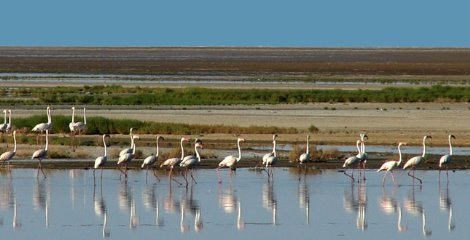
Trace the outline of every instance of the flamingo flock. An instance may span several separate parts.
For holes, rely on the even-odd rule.
[[[183,184],[173,177],[173,172],[176,167],[181,169],[187,187],[190,182],[197,183],[192,170],[202,163],[199,149],[203,149],[202,139],[196,138],[194,142],[194,155],[185,156],[184,144],[191,141],[186,137],[181,137],[180,142],[181,156],[159,161],[159,141],[164,140],[163,136],[156,136],[156,153],[148,156],[142,161],[141,168],[146,170],[146,178],[151,168],[156,179],[161,181],[156,172],[157,167],[168,169],[168,180]],[[393,171],[398,169],[403,161],[403,170],[408,170],[407,174],[413,181],[417,180],[421,186],[423,180],[415,175],[415,170],[426,158],[426,142],[431,136],[425,135],[422,140],[422,154],[412,157],[405,161],[402,156],[401,147],[408,145],[404,142],[398,143],[398,160],[394,159],[383,163],[376,172],[385,172],[382,179],[382,185],[385,185],[386,178],[390,173],[394,185],[399,186],[397,182]],[[365,167],[368,158],[365,141],[370,137],[362,130],[356,142],[357,153],[344,159],[341,171],[353,181],[366,180]],[[42,167],[42,160],[48,158],[49,136],[52,129],[51,107],[46,107],[47,121],[34,126],[31,131],[37,132],[37,142],[39,146],[39,135],[45,132],[45,146],[32,153],[31,159],[38,159],[38,178],[40,170],[46,179],[46,175]],[[141,138],[133,132],[134,128],[129,129],[130,147],[121,150],[117,161],[118,168],[127,180],[129,164],[136,156],[136,141]],[[226,156],[218,165],[216,169],[219,184],[223,182],[219,172],[223,168],[229,168],[229,180],[231,180],[239,162],[242,158],[242,150],[241,145],[247,139],[239,137],[236,142],[238,154]],[[262,156],[261,165],[267,174],[269,182],[273,179],[273,168],[279,157],[276,150],[278,134],[272,134],[272,150]],[[69,126],[71,138],[86,130],[86,108],[83,108],[83,121],[75,122],[75,107],[71,107],[72,114]],[[101,180],[103,174],[103,170],[108,161],[107,145],[106,140],[110,138],[110,134],[103,134],[102,137],[104,154],[96,158],[93,167],[93,176],[97,169],[101,169]],[[438,163],[440,180],[441,170],[445,169],[447,178],[449,167],[452,157],[452,140],[457,138],[453,134],[448,134],[449,153],[442,156]],[[12,133],[15,149],[3,152],[0,156],[0,163],[7,164],[10,170],[10,162],[16,155],[17,148],[16,129]],[[307,135],[305,152],[298,156],[297,161],[300,167],[312,162],[310,150],[310,134]],[[0,126],[0,133],[9,133],[12,129],[12,109],[4,109],[4,122]],[[360,179],[355,179],[354,172],[356,166]]]

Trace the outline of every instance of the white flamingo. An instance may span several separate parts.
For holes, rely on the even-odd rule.
[[[104,166],[107,162],[107,150],[106,137],[111,137],[107,134],[103,134],[102,137],[104,149],[104,153],[103,155],[96,158],[94,164],[93,175],[95,180],[95,170],[99,168],[101,168],[101,180]]]
[[[172,173],[174,166],[178,165],[182,160],[184,157],[184,149],[183,142],[188,142],[189,140],[188,138],[182,137],[180,140],[181,153],[181,157],[179,158],[170,158],[164,161],[160,166],[160,167],[167,166],[170,168],[169,175],[168,174],[169,179],[181,184],[181,183],[177,181],[178,180],[172,178]]]
[[[3,165],[6,161],[8,163],[8,167],[10,170],[10,160],[15,156],[17,148],[16,137],[16,129],[14,132],[13,130],[14,147],[13,151],[9,151],[5,152],[0,155],[0,161]]]
[[[5,131],[6,132],[8,133],[12,128],[11,118],[12,114],[12,110],[10,109],[8,109],[8,121],[6,126]]]
[[[301,154],[299,158],[299,163],[302,164],[309,162],[310,162],[310,158],[309,145],[310,134],[307,135],[306,152]]]
[[[273,135],[273,151],[271,156],[268,156],[264,162],[265,167],[268,175],[268,180],[273,177],[273,164],[274,166],[277,162],[278,158],[277,159],[276,144],[276,139],[277,135],[275,135],[275,138]]]
[[[74,135],[75,129],[74,130],[75,121],[74,119],[75,115],[75,109],[74,105],[71,109],[72,111],[72,115],[71,122],[69,124],[69,129],[72,135],[73,133]]]
[[[45,131],[45,135],[46,141],[45,148],[43,149],[36,150],[32,155],[31,159],[38,159],[38,172],[37,177],[39,177],[39,171],[40,169],[43,174],[45,178],[47,178],[44,171],[43,171],[41,162],[46,156],[47,158],[48,150],[48,134],[49,130],[46,129]]]
[[[346,158],[343,164],[343,168],[346,168],[356,163],[360,164],[359,156],[361,152],[360,146],[361,140],[358,139],[356,142],[356,146],[358,151],[358,154],[350,157]],[[352,181],[354,181],[354,177],[353,175],[354,171],[353,169],[351,174],[349,174],[348,175],[347,170],[344,170],[343,173],[349,177],[350,177]]]
[[[440,174],[442,166],[445,165],[446,167],[446,174],[448,177],[448,165],[451,161],[452,155],[453,154],[452,147],[451,139],[455,139],[455,136],[451,134],[449,136],[448,134],[449,150],[449,154],[444,155],[440,158],[439,163],[439,180],[440,178]]]
[[[133,128],[130,128],[129,136],[131,141],[131,144],[129,148],[126,148],[120,151],[119,156],[123,155],[127,153],[132,153],[133,150],[132,147],[134,143],[134,137],[136,136],[138,136],[133,134]]]
[[[388,172],[390,172],[392,177],[393,182],[396,184],[395,179],[393,172],[393,170],[399,166],[401,164],[402,160],[401,146],[404,145],[406,145],[406,143],[402,142],[401,141],[398,145],[399,160],[397,161],[394,160],[388,161],[382,164],[382,166],[376,171],[378,172],[382,171],[386,171],[383,177],[382,182],[383,187],[384,186],[386,175],[387,177]]]
[[[145,168],[147,169],[146,174],[146,178],[147,180],[148,171],[151,166],[152,168],[154,164],[158,161],[159,153],[159,139],[164,140],[164,137],[160,136],[157,136],[156,139],[156,152],[153,156],[153,154],[145,158],[141,166],[142,169]],[[160,180],[156,173],[156,169],[154,169],[153,172],[154,176],[160,181]]]
[[[80,122],[75,122],[74,125],[74,131],[78,131],[79,136],[83,130],[84,131],[85,131],[87,126],[86,117],[86,108],[83,108],[83,122],[79,121]]]
[[[263,154],[262,163],[263,166],[266,165],[266,160],[270,157],[274,155],[275,155],[276,147],[276,139],[278,136],[277,134],[273,134],[272,138],[273,142],[272,141],[273,145],[273,149],[270,153],[266,153],[264,156]]]
[[[121,173],[124,173],[126,180],[128,176],[127,174],[128,168],[127,168],[129,163],[130,163],[135,156],[136,148],[135,140],[140,138],[138,137],[140,136],[134,135],[132,137],[132,152],[130,153],[128,152],[121,155],[119,157],[117,164],[121,166],[120,169]],[[122,166],[124,166],[124,170],[122,170]]]
[[[198,151],[198,147],[199,148],[203,149],[203,145],[201,140],[197,138],[195,140],[195,144],[194,148],[195,152],[195,155],[191,155],[184,157],[184,158],[179,164],[180,167],[186,168],[184,174],[183,174],[185,178],[186,183],[186,187],[188,186],[187,173],[189,170],[192,181],[196,182],[197,183],[194,178],[191,168],[192,168],[200,163],[201,159],[201,157]]]
[[[46,110],[47,118],[47,122],[45,123],[40,123],[34,126],[32,130],[34,132],[38,132],[37,141],[37,145],[39,142],[39,133],[43,133],[45,131],[50,131],[52,128],[51,114],[51,110],[49,106],[47,106]]]
[[[6,131],[7,123],[7,109],[3,109],[3,111],[2,111],[4,114],[4,123],[0,124],[0,130],[1,132],[5,132]]]
[[[432,138],[431,136],[425,135],[423,138],[423,150],[422,155],[413,157],[408,160],[407,161],[404,166],[403,169],[411,168],[411,169],[408,173],[408,175],[414,179],[417,179],[422,185],[422,180],[414,176],[414,172],[417,165],[418,165],[425,159],[426,153],[426,139],[428,138]],[[411,176],[410,172],[413,171],[413,173]]]
[[[219,169],[222,168],[226,167],[230,168],[230,176],[232,176],[234,170],[235,171],[236,170],[236,166],[239,161],[240,161],[242,157],[240,145],[240,142],[244,142],[246,140],[243,138],[238,138],[237,141],[238,153],[238,157],[236,157],[232,155],[226,156],[219,164],[217,168],[217,172],[219,177],[219,183],[221,183],[222,182],[220,176]]]
[[[360,134],[361,146],[361,150],[358,154],[357,157],[358,157],[360,162],[360,166],[362,169],[362,171],[360,171],[360,174],[363,174],[363,180],[365,180],[366,179],[365,174],[365,167],[367,160],[368,157],[366,151],[365,143],[365,139],[368,139],[367,133],[363,132],[361,133]]]

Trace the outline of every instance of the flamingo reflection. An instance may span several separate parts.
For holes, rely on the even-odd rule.
[[[367,192],[366,185],[364,181],[360,181],[357,185],[357,189],[355,189],[355,184],[351,183],[350,192],[345,191],[343,197],[343,206],[345,210],[352,213],[357,212],[356,225],[357,229],[362,230],[366,230],[368,226],[366,217],[367,209]]]
[[[383,186],[382,189],[383,193],[382,195],[379,199],[379,205],[381,209],[386,215],[390,215],[395,214],[397,215],[397,228],[398,232],[403,232],[407,231],[407,227],[406,226],[402,226],[402,209],[395,197],[395,192],[396,188],[394,188],[394,190],[391,195],[392,196],[388,196],[385,192],[385,188]]]
[[[46,229],[49,225],[49,216],[48,218],[49,212],[48,214],[49,206],[49,202],[50,194],[49,190],[46,190],[45,182],[45,179],[40,180],[38,179],[35,187],[33,191],[33,204],[36,210],[37,209],[44,209],[45,213],[45,223]]]
[[[427,228],[426,221],[426,217],[425,210],[423,206],[421,201],[416,201],[415,196],[415,188],[413,187],[412,189],[406,198],[405,197],[404,204],[405,210],[411,215],[416,216],[420,216],[421,214],[422,224],[422,232],[424,236],[432,235],[432,231]]]
[[[309,186],[306,182],[304,177],[304,181],[300,181],[299,184],[298,189],[299,207],[303,209],[305,209],[306,219],[306,223],[309,224],[310,224],[310,215],[309,211],[310,199]]]
[[[273,182],[271,181],[263,185],[262,196],[263,207],[268,210],[271,210],[272,214],[272,225],[276,225],[277,221],[277,202],[276,197],[274,191]]]
[[[194,218],[195,220],[194,225],[196,232],[198,232],[202,230],[203,226],[203,222],[202,222],[200,206],[199,202],[193,198],[193,187],[191,184],[190,189],[186,188],[186,192],[181,202],[181,205],[184,210],[189,212]]]
[[[446,187],[444,191],[442,191],[440,183],[439,186],[439,202],[440,210],[443,211],[447,211],[448,213],[448,230],[452,232],[455,228],[455,221],[453,217],[453,206],[449,191],[448,183],[447,181]]]
[[[16,199],[15,197],[14,202],[13,209],[14,207],[13,214],[13,219],[12,224],[13,228],[21,228],[22,224],[18,217],[18,215],[17,211],[18,205]]]

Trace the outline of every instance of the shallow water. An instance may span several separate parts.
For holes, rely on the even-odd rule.
[[[403,186],[393,187],[389,177],[384,189],[381,184],[382,174],[371,170],[366,172],[367,178],[365,182],[353,184],[343,173],[332,170],[298,175],[297,169],[277,168],[274,172],[274,180],[268,183],[266,174],[248,169],[239,169],[229,182],[229,171],[221,171],[222,184],[218,184],[216,170],[197,170],[194,175],[198,183],[189,185],[188,189],[174,182],[170,185],[166,176],[161,176],[161,182],[157,182],[150,172],[146,182],[145,171],[130,171],[128,182],[119,178],[119,170],[104,170],[102,184],[97,174],[97,186],[93,184],[92,170],[48,170],[46,179],[40,175],[37,179],[35,169],[13,169],[11,175],[4,171],[0,177],[0,231],[4,239],[20,238],[25,239],[83,239],[85,234],[88,239],[108,238],[113,239],[148,239],[152,237],[167,239],[191,238],[218,239],[222,236],[229,239],[249,238],[268,239],[283,239],[292,234],[301,239],[310,239],[314,236],[323,239],[376,239],[381,236],[403,239],[464,239],[470,234],[470,230],[465,227],[469,219],[467,205],[469,197],[469,171],[449,172],[448,184],[444,174],[439,185],[437,171],[416,171],[416,175],[423,179],[423,187],[411,186],[412,181],[405,172],[397,171],[396,179]],[[426,225],[423,230],[423,217],[425,215]],[[176,180],[185,181],[179,175]],[[106,225],[102,227],[106,215]]]

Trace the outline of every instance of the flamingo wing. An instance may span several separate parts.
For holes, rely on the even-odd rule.
[[[397,162],[392,160],[393,161],[388,161],[382,164],[380,168],[376,171],[378,172],[383,171],[391,171],[397,167]]]
[[[358,160],[357,156],[352,156],[348,158],[344,161],[343,167],[346,167],[357,162],[359,159]]]
[[[36,150],[33,154],[31,159],[40,159],[44,158],[47,154],[47,150],[43,149],[38,149],[40,150]]]
[[[451,155],[447,154],[447,155],[442,156],[439,161],[439,167],[441,168],[443,164],[448,164],[451,160]]]
[[[149,166],[154,164],[157,160],[157,157],[155,155],[151,155],[144,159],[143,164],[142,162],[141,168],[144,168],[145,166]]]
[[[236,157],[235,157],[231,155],[226,157],[219,163],[219,167],[231,167],[235,164],[236,160]]]
[[[95,169],[98,168],[102,166],[106,163],[107,159],[107,157],[105,156],[100,156],[95,159],[94,167]]]
[[[310,154],[308,153],[304,153],[300,155],[299,160],[301,163],[307,162],[310,161]]]
[[[410,167],[414,167],[416,166],[422,161],[423,157],[421,156],[417,156],[410,158],[405,164],[402,169],[406,169]]]
[[[0,161],[8,161],[12,159],[14,157],[15,153],[14,151],[7,151],[0,155]]]

